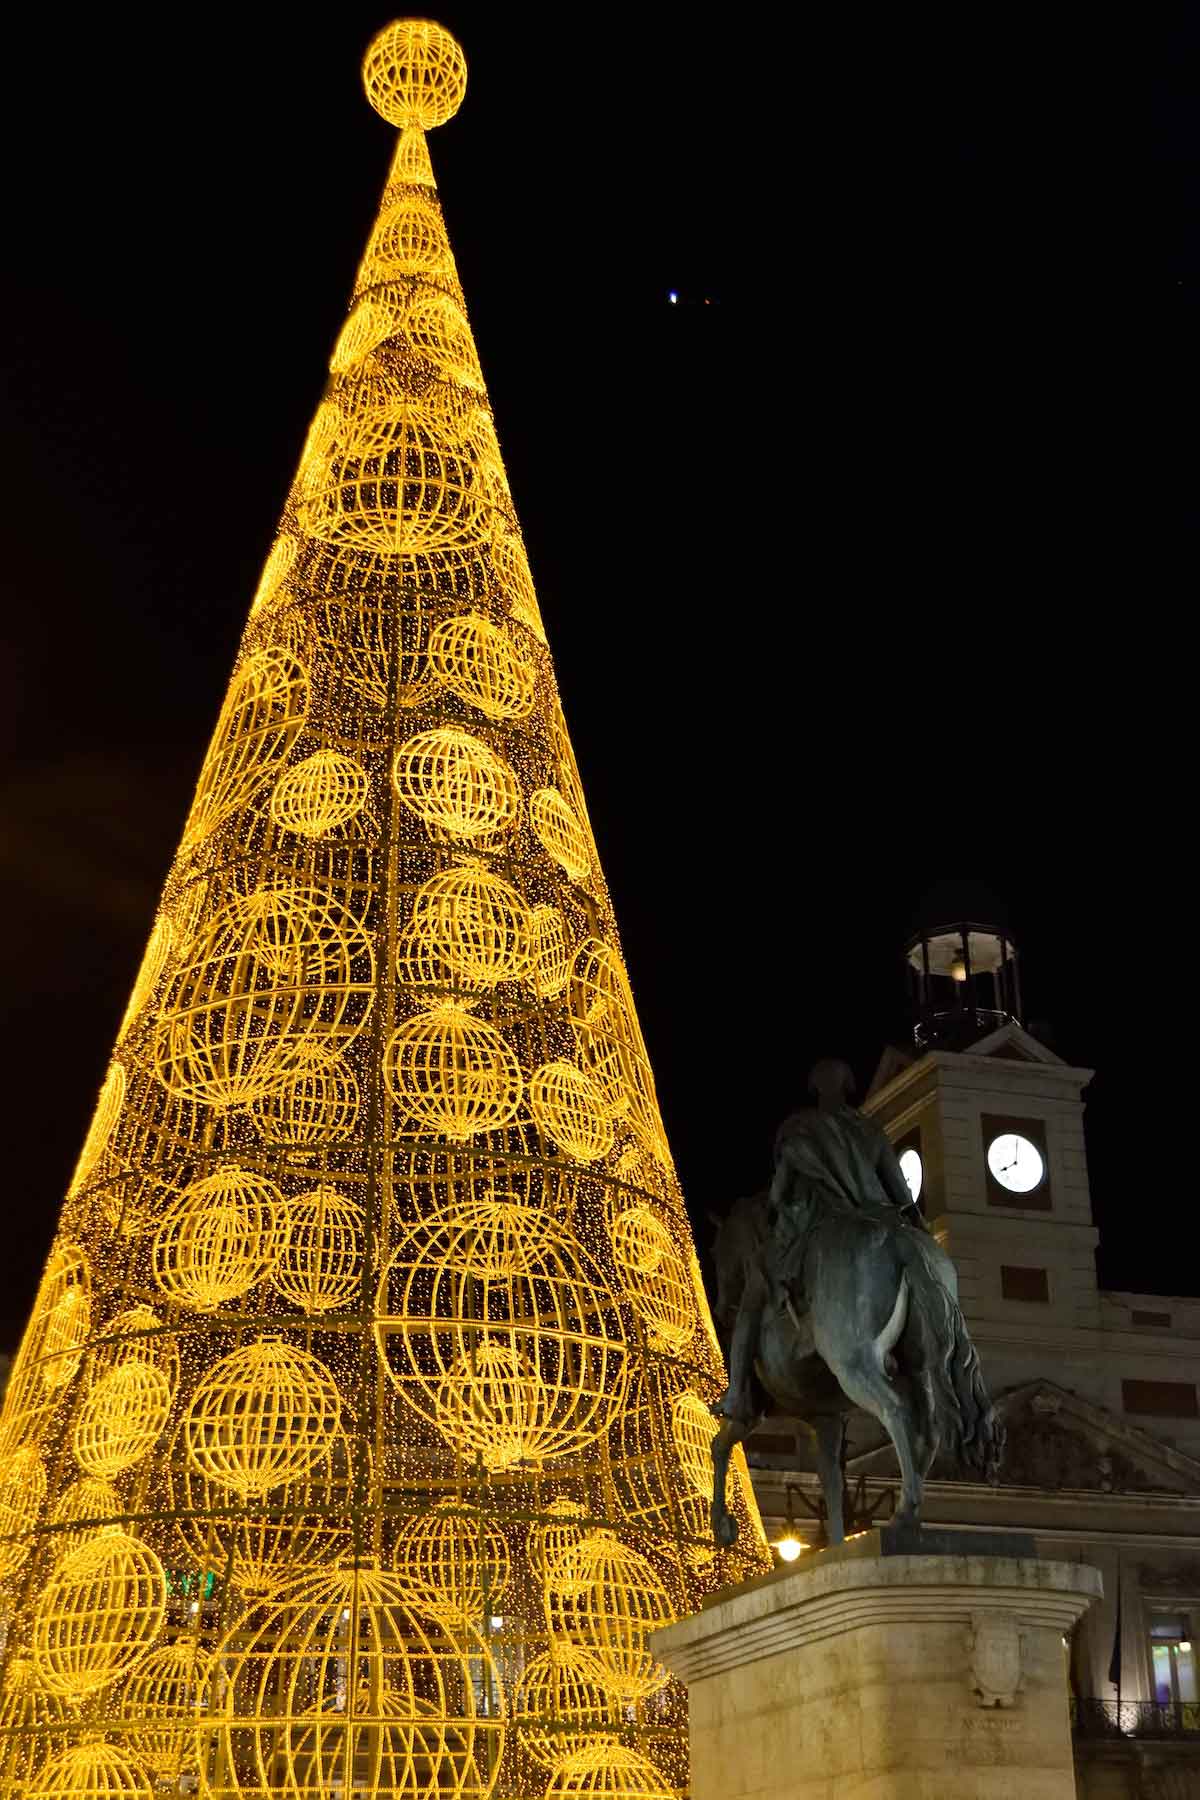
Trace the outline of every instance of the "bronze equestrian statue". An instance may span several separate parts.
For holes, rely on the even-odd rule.
[[[712,1410],[725,1421],[713,1441],[714,1486],[712,1521],[716,1541],[726,1547],[736,1540],[737,1524],[724,1501],[731,1450],[755,1428],[770,1407],[801,1421],[814,1434],[831,1544],[843,1541],[842,1455],[848,1415],[859,1406],[880,1420],[896,1448],[903,1481],[897,1525],[919,1526],[924,1480],[939,1449],[993,1481],[1003,1452],[1003,1430],[984,1386],[977,1356],[958,1304],[955,1265],[929,1234],[910,1196],[894,1150],[881,1129],[849,1104],[854,1079],[844,1062],[818,1062],[809,1079],[817,1104],[790,1117],[777,1133],[774,1177],[768,1191],[738,1202],[720,1227],[715,1247],[718,1281],[717,1320],[732,1331],[729,1388]]]

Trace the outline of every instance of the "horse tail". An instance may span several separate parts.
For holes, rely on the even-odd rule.
[[[906,1346],[914,1351],[915,1372],[927,1377],[935,1430],[940,1428],[941,1445],[955,1460],[995,1483],[1004,1452],[1005,1430],[985,1387],[977,1351],[967,1331],[960,1307],[931,1264],[934,1253],[930,1240],[918,1231],[906,1227],[898,1235],[904,1274],[911,1289]]]
[[[896,1371],[896,1361],[892,1353],[905,1328],[908,1319],[910,1287],[906,1273],[902,1269],[896,1299],[891,1315],[874,1341],[873,1350],[877,1366],[887,1379],[892,1379]]]

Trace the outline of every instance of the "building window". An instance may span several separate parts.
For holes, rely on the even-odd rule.
[[[1133,1309],[1131,1316],[1133,1326],[1138,1327],[1165,1330],[1171,1330],[1172,1318],[1170,1312],[1165,1312]]]
[[[1123,1405],[1126,1412],[1162,1417],[1193,1418],[1200,1416],[1200,1408],[1197,1403],[1197,1391],[1194,1383],[1125,1379],[1122,1383]]]
[[[1191,1640],[1190,1617],[1183,1613],[1152,1612],[1150,1616],[1150,1643],[1155,1699],[1159,1705],[1184,1705],[1193,1711],[1200,1696],[1197,1686],[1196,1659]]]
[[[1047,1269],[1001,1265],[1001,1293],[1005,1300],[1048,1303],[1050,1299]]]

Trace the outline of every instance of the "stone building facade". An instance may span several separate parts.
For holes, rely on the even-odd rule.
[[[1019,1529],[1034,1533],[1041,1554],[1091,1563],[1103,1572],[1105,1593],[1066,1646],[1073,1694],[1078,1789],[1081,1800],[1200,1800],[1200,1300],[1100,1290],[1083,1130],[1084,1096],[1092,1071],[1069,1066],[1015,1021],[990,1012],[948,1048],[945,1036],[914,1052],[887,1051],[864,1104],[896,1145],[932,1230],[957,1261],[963,1309],[1009,1435],[999,1486],[963,1482],[935,1463],[927,1494],[926,1521],[972,1530]],[[820,1539],[819,1494],[805,1433],[791,1420],[771,1419],[746,1446],[769,1536]],[[898,1489],[897,1459],[873,1421],[853,1424],[846,1471],[857,1523],[886,1518]]]

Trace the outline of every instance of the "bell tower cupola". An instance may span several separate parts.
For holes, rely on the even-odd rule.
[[[998,1027],[1023,1021],[1020,973],[1017,946],[1002,905],[978,884],[946,884],[930,892],[921,904],[904,949],[915,1045],[919,1051],[963,1049]]]

